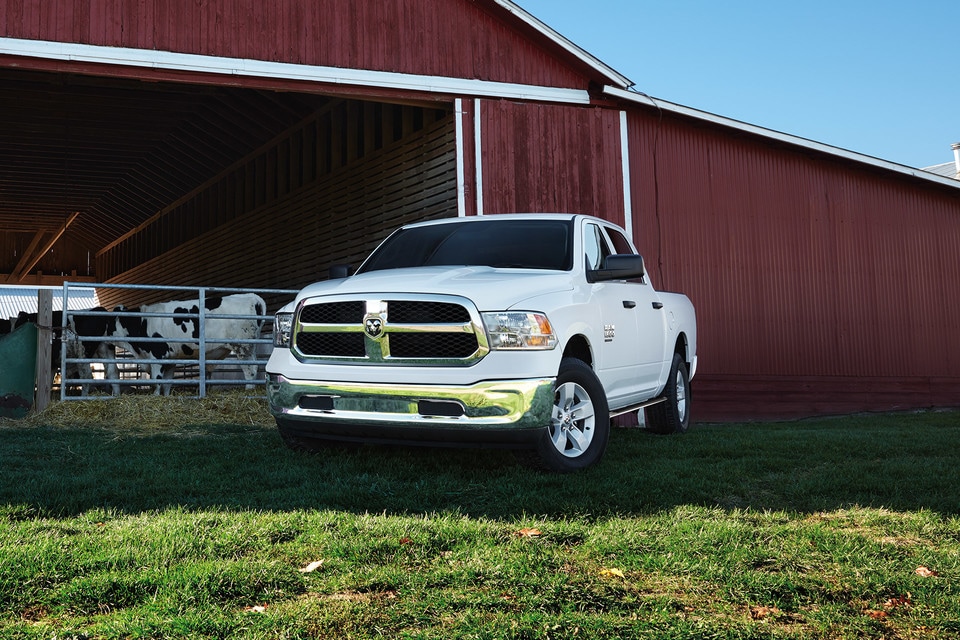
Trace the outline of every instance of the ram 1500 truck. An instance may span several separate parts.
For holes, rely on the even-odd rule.
[[[601,459],[608,440],[611,416],[646,409],[646,426],[657,433],[685,432],[690,421],[690,383],[697,365],[695,311],[687,296],[654,290],[640,256],[622,229],[600,218],[568,214],[508,214],[438,220],[404,226],[386,238],[352,275],[332,270],[331,279],[308,286],[276,314],[273,351],[266,368],[269,406],[285,442],[293,448],[316,448],[327,440],[432,444],[467,443],[525,448],[546,469],[563,472],[586,468]]]

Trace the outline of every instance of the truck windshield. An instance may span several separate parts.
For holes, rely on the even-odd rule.
[[[424,266],[459,265],[554,270],[571,270],[572,264],[573,220],[498,220],[492,218],[467,222],[442,224],[402,229],[389,236],[360,267],[358,273],[380,270]]]

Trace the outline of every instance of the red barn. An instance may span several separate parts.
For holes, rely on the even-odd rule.
[[[272,3],[238,0],[140,2],[133,0],[9,0],[0,14],[0,281],[46,285],[60,280],[251,287],[296,287],[323,277],[331,263],[359,261],[390,229],[409,220],[518,211],[564,211],[596,214],[622,224],[632,233],[659,287],[686,292],[698,307],[701,367],[694,387],[700,420],[795,415],[960,405],[960,292],[960,182],[657,100],[631,90],[630,81],[507,0],[282,0]],[[120,302],[116,290],[102,290],[104,303]]]

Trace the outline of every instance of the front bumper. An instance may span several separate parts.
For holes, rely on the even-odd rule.
[[[554,400],[554,378],[488,381],[467,385],[438,385],[386,384],[293,380],[277,374],[268,374],[267,393],[271,412],[282,426],[305,436],[366,440],[425,440],[433,442],[461,441],[466,442],[514,443],[532,440],[549,424]]]

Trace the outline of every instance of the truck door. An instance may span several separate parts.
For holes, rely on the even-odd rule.
[[[604,339],[598,350],[597,372],[607,391],[611,403],[622,405],[647,399],[658,389],[664,356],[665,323],[658,296],[645,278],[644,281],[613,281],[593,283],[593,294],[601,311]],[[584,239],[586,266],[589,270],[599,268],[604,257],[613,253],[636,253],[618,229],[602,227],[594,223],[588,223],[585,229]]]

